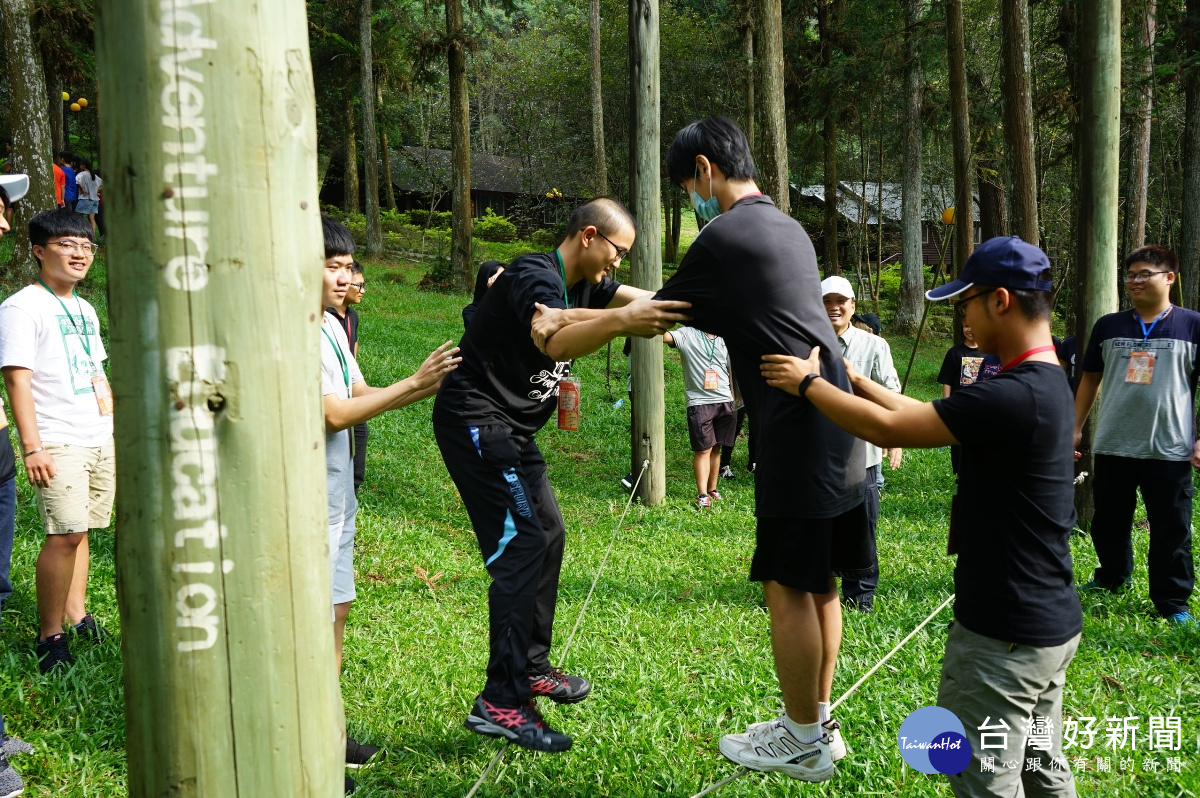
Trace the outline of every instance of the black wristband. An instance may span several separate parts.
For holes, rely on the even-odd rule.
[[[804,377],[799,384],[798,389],[798,395],[803,398],[810,385],[814,380],[820,376],[817,372],[813,372]]]

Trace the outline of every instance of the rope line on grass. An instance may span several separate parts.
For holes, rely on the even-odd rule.
[[[606,566],[609,556],[617,538],[622,525],[634,498],[641,479],[650,463],[648,459],[643,461],[642,467],[630,491],[630,495],[615,528],[598,570],[579,613],[560,658],[560,669],[565,665],[567,655],[586,611],[593,593]],[[502,757],[511,743],[506,740],[505,745],[498,750],[477,781],[464,798],[472,798],[476,792]]]
[[[830,706],[830,713],[856,691],[859,687],[894,655],[923,628],[927,625],[947,606],[954,600],[956,594],[952,593],[931,613],[887,654],[835,701]],[[713,792],[729,783],[755,771],[743,767],[739,772],[720,781],[691,796],[691,798],[700,798]]]

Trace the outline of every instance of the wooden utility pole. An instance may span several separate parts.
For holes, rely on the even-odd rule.
[[[372,37],[373,5],[372,0],[360,0],[359,22],[361,98],[363,155],[366,187],[364,209],[366,217],[366,254],[375,255],[382,251],[382,237],[379,201],[379,170],[378,139],[376,135],[375,92]]]
[[[962,0],[946,0],[947,43],[953,136],[955,192],[955,243],[952,273],[958,273],[973,250],[974,239],[973,230],[972,152],[965,61],[965,44]]]
[[[466,44],[463,19],[462,0],[445,0],[447,24],[452,163],[451,176],[452,197],[451,276],[452,285],[465,288],[473,284],[473,271],[471,260],[473,217],[471,198],[469,101],[466,71]]]
[[[602,87],[601,54],[601,27],[600,0],[589,0],[590,89],[591,115],[593,139],[593,155],[596,192],[597,196],[606,196],[609,192],[607,176]]]
[[[758,63],[755,72],[759,81],[758,88],[761,154],[758,160],[761,183],[765,193],[773,199],[779,210],[786,214],[790,212],[789,179],[785,106],[781,0],[755,0],[754,18],[756,23],[756,45],[758,49]]]
[[[1120,120],[1121,0],[1093,0],[1088,12],[1081,15],[1079,73],[1081,80],[1079,214],[1076,261],[1079,266],[1081,297],[1076,323],[1076,352],[1081,356],[1086,351],[1092,327],[1099,316],[1116,311],[1118,306],[1116,273],[1119,266],[1117,239]],[[1077,504],[1082,503],[1081,524],[1086,525],[1091,517],[1091,485],[1089,480],[1077,495]],[[1080,449],[1088,460],[1079,467],[1094,474],[1089,443],[1096,413],[1092,412]]]
[[[343,791],[344,722],[333,651],[322,414],[319,393],[319,308],[323,253],[316,182],[315,107],[304,2],[300,0],[140,0],[99,0],[96,17],[98,75],[106,111],[101,118],[110,228],[109,270],[112,370],[120,490],[117,499],[117,580],[124,668],[128,794],[133,798],[333,798]]]
[[[1034,246],[1039,244],[1039,237],[1032,115],[1030,43],[1028,0],[1001,0],[1002,41],[1001,45],[1004,135],[1010,179],[1012,211],[1011,232]]]
[[[654,291],[662,286],[660,154],[660,52],[658,0],[629,0],[630,161],[630,186],[631,210],[638,226],[638,233],[632,252],[632,285]],[[636,338],[632,339],[631,363],[632,383],[631,470],[636,479],[645,460],[650,464],[640,482],[637,495],[646,504],[657,505],[665,498],[665,443],[663,345],[659,338]]]

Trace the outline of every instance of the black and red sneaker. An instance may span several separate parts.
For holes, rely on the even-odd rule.
[[[544,696],[559,704],[570,704],[579,702],[585,699],[590,693],[590,683],[584,678],[567,674],[558,668],[553,668],[545,674],[528,674],[530,691],[533,696]]]
[[[490,737],[504,738],[519,746],[535,751],[550,752],[560,752],[569,749],[572,744],[571,738],[549,727],[532,702],[515,708],[499,707],[487,701],[479,695],[463,725],[469,730]]]

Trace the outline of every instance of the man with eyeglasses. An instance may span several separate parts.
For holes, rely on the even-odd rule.
[[[1106,315],[1097,320],[1088,341],[1076,398],[1075,447],[1102,385],[1104,389],[1093,438],[1095,511],[1090,532],[1100,566],[1082,590],[1116,592],[1126,587],[1133,571],[1132,525],[1138,491],[1142,496],[1149,524],[1148,576],[1150,597],[1158,613],[1174,625],[1197,627],[1188,603],[1195,584],[1191,542],[1193,468],[1200,468],[1200,450],[1195,421],[1195,395],[1200,366],[1200,314],[1172,304],[1169,295],[1178,275],[1177,255],[1165,246],[1148,245],[1131,252],[1124,260],[1124,283],[1134,309]]]
[[[89,220],[68,208],[38,213],[27,223],[33,253],[41,265],[38,279],[0,304],[0,364],[18,432],[27,477],[34,488],[46,535],[37,563],[35,577],[40,628],[36,649],[42,673],[74,663],[68,635],[76,640],[98,641],[105,632],[85,609],[89,561],[88,531],[109,526],[116,488],[113,437],[113,398],[102,364],[107,357],[95,309],[74,291],[92,267],[95,249]]]
[[[366,286],[365,276],[362,265],[355,259],[351,266],[351,277],[344,298],[339,306],[326,306],[325,311],[344,330],[352,354],[357,361],[359,357],[359,315],[354,306],[361,303]],[[369,436],[368,422],[364,421],[353,427],[353,485],[356,495],[365,478],[366,447]]]
[[[548,479],[546,464],[533,437],[562,403],[559,391],[569,377],[572,359],[593,352],[618,335],[660,335],[687,317],[678,312],[688,303],[651,301],[650,292],[617,283],[607,277],[632,247],[637,232],[631,214],[617,201],[600,197],[577,208],[569,221],[565,239],[554,251],[518,256],[483,293],[462,337],[462,366],[447,376],[435,400],[433,423],[438,446],[472,523],[489,576],[490,652],[484,684],[464,723],[468,730],[544,753],[568,750],[573,740],[545,723],[533,700],[539,696],[564,704],[583,701],[591,691],[588,680],[552,667],[549,653],[566,528]]]

